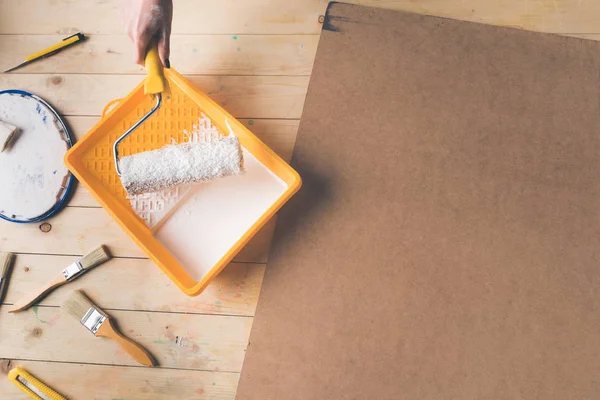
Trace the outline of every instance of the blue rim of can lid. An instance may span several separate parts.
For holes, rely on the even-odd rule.
[[[69,176],[66,188],[61,198],[54,206],[44,213],[36,217],[28,219],[19,219],[11,218],[1,213],[0,214],[0,219],[15,223],[32,223],[44,221],[58,212],[65,204],[70,195],[75,179],[74,175],[69,170]],[[63,137],[67,143],[67,147],[68,149],[72,147],[73,143],[70,132],[62,119],[56,110],[47,102],[35,94],[23,90],[13,89],[9,89],[7,90],[0,90],[0,95],[7,94],[16,94],[26,97],[30,97],[42,104],[52,113],[60,125],[61,130],[62,128]]]

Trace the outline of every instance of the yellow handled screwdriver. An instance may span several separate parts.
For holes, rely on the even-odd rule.
[[[18,65],[3,72],[6,73],[12,71],[27,65],[35,61],[48,57],[57,53],[75,44],[83,41],[87,39],[87,38],[83,33],[79,32],[64,39],[60,42],[53,45],[47,48],[30,55],[25,58],[25,61]]]

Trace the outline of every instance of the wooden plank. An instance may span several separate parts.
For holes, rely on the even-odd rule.
[[[16,366],[20,366],[62,394],[74,400],[108,399],[165,400],[199,399],[234,400],[239,373],[200,371],[186,371],[157,368],[144,368],[75,364],[54,362],[12,360],[7,368],[7,360],[0,364],[0,373]],[[0,392],[3,400],[23,400],[25,395],[6,379],[0,379]]]
[[[208,1],[186,0],[176,2],[174,10],[173,33],[180,34],[229,34],[234,35],[246,33],[255,34],[263,33],[267,34],[316,33],[319,29],[318,18],[325,8],[326,2],[321,0],[281,1],[275,3],[271,0],[230,0]],[[119,34],[125,32],[119,16],[119,0],[98,1],[48,0],[24,0],[17,2],[13,0],[0,0],[0,33],[31,34],[70,34],[81,30],[90,34]],[[49,13],[56,17],[49,19]]]
[[[189,75],[187,77],[193,85],[206,93],[237,118],[299,119],[301,114],[309,77],[303,76],[211,76]],[[54,105],[62,115],[98,115],[109,101],[123,97],[142,81],[143,76],[121,75],[84,75],[72,74],[62,75],[40,74],[0,74],[0,89],[17,88],[35,93]]]
[[[290,162],[292,154],[299,122],[298,120],[264,120],[242,119],[241,122],[246,126],[273,150],[287,162]],[[76,140],[79,140],[99,119],[99,117],[71,116],[65,118],[71,129]],[[82,185],[76,185],[73,196],[68,203],[68,206],[91,207],[100,207],[99,203],[92,196]]]
[[[102,300],[102,307],[108,309],[216,314],[247,316],[254,316],[265,268],[265,264],[233,263],[227,266],[205,290],[198,297],[190,297],[182,293],[150,260],[115,258],[65,286],[56,290],[38,304],[45,306],[60,306],[73,290],[83,289],[91,296]],[[16,259],[8,291],[4,303],[13,304],[24,295],[35,292],[59,273],[65,267],[76,260],[76,256],[59,256],[19,254]],[[133,282],[137,287],[135,291],[130,290]]]
[[[242,317],[112,310],[110,314],[115,320],[121,332],[147,349],[155,358],[161,367],[168,368],[240,372],[252,321],[251,317]],[[0,354],[5,358],[31,359],[35,360],[137,366],[141,366],[111,340],[103,338],[97,338],[77,321],[57,307],[36,307],[18,314],[9,314],[4,306],[0,311],[0,324],[2,331],[0,338]],[[102,308],[103,298],[92,298]]]
[[[206,75],[310,75],[318,41],[318,35],[202,35],[198,36],[184,35],[177,35],[172,37],[170,64],[180,73]],[[17,71],[21,73],[62,73],[111,74],[145,74],[143,69],[132,61],[133,47],[126,35],[94,35],[88,40],[62,53],[29,65]],[[65,35],[0,35],[0,72],[19,64],[29,55],[60,41]]]
[[[479,22],[519,27],[537,31],[571,33],[595,33],[599,31],[597,17],[600,13],[600,3],[593,0],[507,0],[503,1],[489,0],[352,0],[347,2]],[[324,0],[273,1],[269,0],[233,0],[205,1],[200,4],[194,0],[180,0],[175,5],[174,11],[173,32],[179,34],[315,34],[320,32],[319,16],[324,14],[328,2]],[[118,15],[119,0],[112,0],[91,2],[66,0],[0,0],[0,33],[11,34],[67,34],[81,30],[91,34],[121,34],[124,30]],[[48,18],[50,13],[61,18]]]
[[[42,224],[25,224],[17,227],[14,223],[0,221],[0,248],[4,252],[71,255],[81,255],[101,244],[107,245],[115,257],[137,257],[146,258],[144,253],[137,246],[112,219],[103,208],[87,208],[67,207],[58,214],[43,223],[45,228],[52,228],[47,233],[41,230]],[[234,260],[239,262],[266,263],[276,218],[272,218],[265,226],[238,255]]]

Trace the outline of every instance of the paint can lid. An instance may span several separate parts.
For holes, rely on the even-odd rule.
[[[2,90],[0,94],[0,120],[18,128],[19,132],[8,148],[0,153],[0,218],[16,223],[38,222],[48,218],[59,210],[64,204],[73,185],[74,178],[63,163],[64,153],[73,145],[68,129],[58,114],[46,101],[31,93],[19,90]]]

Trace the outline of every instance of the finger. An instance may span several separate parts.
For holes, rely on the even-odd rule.
[[[134,59],[135,63],[143,66],[145,63],[145,58],[148,48],[149,43],[153,35],[151,31],[146,29],[141,34],[134,38]]]
[[[165,27],[161,33],[160,38],[158,44],[158,48],[159,56],[163,65],[168,68],[169,66],[167,61],[168,61],[170,54],[170,33]]]

